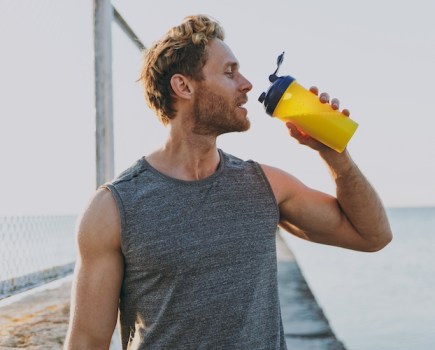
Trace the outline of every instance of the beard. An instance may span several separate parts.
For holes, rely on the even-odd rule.
[[[225,133],[247,131],[250,127],[250,122],[247,117],[247,113],[245,109],[241,109],[238,105],[242,102],[246,102],[247,98],[245,94],[241,94],[238,98],[234,98],[233,100],[229,100],[223,96],[213,92],[205,86],[201,86],[196,95],[193,107],[193,117],[194,121],[193,132],[200,135],[213,136],[218,136]]]

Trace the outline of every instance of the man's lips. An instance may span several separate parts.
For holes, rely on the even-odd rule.
[[[238,100],[237,107],[243,108],[242,107],[249,101],[247,100],[249,99],[245,98],[243,99],[239,101]]]

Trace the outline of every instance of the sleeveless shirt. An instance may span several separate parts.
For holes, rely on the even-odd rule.
[[[143,157],[113,181],[104,186],[113,193],[121,220],[121,247],[124,258],[124,274],[119,303],[122,349],[286,349],[278,295],[275,235],[279,218],[279,210],[269,183],[259,164],[252,161],[243,161],[219,150],[220,163],[215,173],[200,181],[187,181],[171,178],[157,171]]]

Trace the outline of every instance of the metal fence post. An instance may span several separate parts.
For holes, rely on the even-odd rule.
[[[113,178],[114,174],[114,150],[113,127],[112,77],[112,49],[111,28],[113,16],[113,9],[110,0],[94,0],[94,52],[95,74],[95,92],[96,126],[96,187]]]

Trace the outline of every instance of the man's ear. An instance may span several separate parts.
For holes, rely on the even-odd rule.
[[[190,99],[193,91],[193,86],[190,81],[186,76],[179,74],[174,74],[171,78],[170,83],[173,91],[176,96],[183,99]]]

